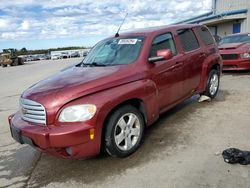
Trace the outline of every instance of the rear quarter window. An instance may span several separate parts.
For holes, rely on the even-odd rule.
[[[197,39],[194,33],[191,29],[182,29],[177,31],[179,37],[182,44],[182,46],[185,52],[188,52],[199,48],[199,44]]]
[[[202,41],[207,45],[209,45],[214,44],[214,40],[210,33],[208,29],[204,27],[201,27],[196,30],[198,31],[200,38],[201,36]]]

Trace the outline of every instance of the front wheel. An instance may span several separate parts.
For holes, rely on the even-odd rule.
[[[106,125],[105,138],[105,150],[109,155],[117,157],[126,157],[135,152],[139,147],[141,143],[143,137],[144,131],[144,120],[142,115],[139,110],[138,111],[135,107],[128,105],[127,105],[118,109],[112,114],[108,120]]]
[[[220,79],[219,72],[216,70],[214,69],[210,71],[208,78],[206,89],[204,93],[204,95],[209,96],[207,97],[214,98],[217,94],[219,89]]]

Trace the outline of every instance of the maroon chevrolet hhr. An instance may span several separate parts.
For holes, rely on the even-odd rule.
[[[52,155],[65,158],[73,158],[77,159],[96,155],[103,151],[112,156],[125,157],[136,151],[140,145],[146,128],[158,119],[159,115],[195,94],[202,94],[214,98],[218,92],[220,76],[222,65],[222,60],[214,40],[207,28],[201,25],[174,25],[165,27],[151,28],[125,33],[108,38],[96,44],[84,60],[80,63],[57,74],[39,82],[29,88],[21,94],[19,111],[8,118],[12,137],[21,144],[28,144]]]

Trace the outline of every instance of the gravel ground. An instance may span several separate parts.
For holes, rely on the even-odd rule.
[[[193,97],[162,115],[157,123],[147,129],[144,143],[134,155],[124,159],[119,159],[103,156],[82,160],[67,160],[55,158],[39,152],[26,145],[20,145],[11,138],[7,121],[7,117],[18,109],[18,100],[23,90],[38,81],[57,72],[75,62],[81,59],[71,59],[67,60],[45,61],[28,63],[24,66],[0,68],[0,78],[1,82],[0,95],[0,187],[107,187],[182,187],[204,187],[208,188],[219,187],[223,188],[250,187],[250,166],[232,165],[226,164],[221,157],[221,152],[228,147],[235,147],[246,150],[250,150],[250,79],[250,72],[224,74],[221,80],[221,87],[217,97],[211,102],[198,103],[198,96]]]

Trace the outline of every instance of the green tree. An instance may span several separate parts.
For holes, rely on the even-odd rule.
[[[26,48],[24,46],[20,51],[21,54],[26,55],[27,55],[28,52]]]

